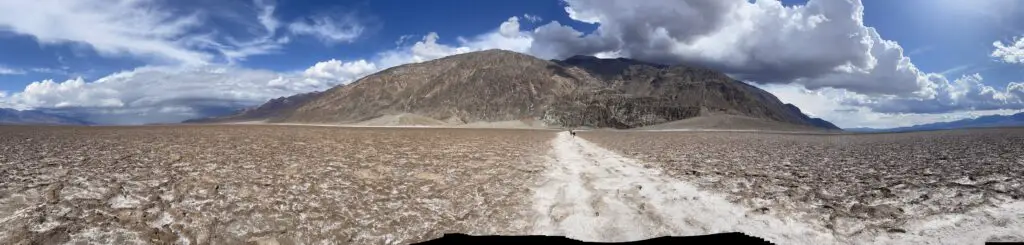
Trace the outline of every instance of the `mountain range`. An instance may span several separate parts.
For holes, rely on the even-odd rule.
[[[14,124],[23,125],[21,124],[44,125],[93,125],[91,122],[75,118],[33,110],[19,110],[4,108],[0,108],[0,124],[5,124],[9,125]]]
[[[188,120],[184,123],[246,122],[251,121],[294,123],[355,124],[371,125],[380,123],[466,125],[480,123],[510,121],[553,127],[576,127],[668,129],[683,127],[727,128],[742,124],[751,127],[774,128],[820,129],[835,130],[839,128],[828,121],[807,116],[794,105],[783,103],[771,94],[712,70],[678,65],[663,65],[622,58],[602,59],[589,56],[576,56],[563,60],[543,60],[510,51],[489,50],[452,56],[431,61],[394,67],[365,77],[348,85],[340,85],[326,91],[306,93],[272,99],[259,106],[240,110],[223,116]],[[843,130],[854,132],[897,132],[986,127],[1003,127],[1024,126],[1024,112],[1011,115],[998,115],[888,129],[868,128],[848,128]],[[64,113],[51,113],[45,110],[20,110],[0,108],[0,124],[94,125],[95,123]]]
[[[220,122],[259,121],[285,123],[312,123],[345,124],[365,122],[403,120],[383,120],[389,117],[415,118],[406,121],[426,122],[450,125],[514,121],[551,127],[635,128],[656,125],[691,118],[716,115],[730,115],[822,129],[839,129],[834,125],[822,119],[808,117],[795,106],[783,103],[770,93],[731,78],[724,73],[702,68],[679,65],[668,66],[627,59],[603,59],[587,56],[576,56],[563,60],[543,60],[527,55],[503,50],[487,50],[451,56],[430,61],[393,67],[365,77],[350,84],[337,86],[328,90],[274,99],[261,106],[221,117],[192,120],[187,122]]]
[[[904,127],[883,129],[869,128],[849,128],[844,130],[855,132],[898,132],[919,131],[940,130],[970,128],[1001,127],[1019,127],[1024,126],[1024,112],[1011,115],[993,115],[947,122],[941,122]]]

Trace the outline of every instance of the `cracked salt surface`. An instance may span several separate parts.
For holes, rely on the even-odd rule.
[[[641,167],[636,162],[596,146],[580,138],[574,138],[565,133],[560,133],[553,142],[553,165],[546,174],[548,178],[536,191],[534,209],[541,214],[535,226],[535,233],[550,235],[563,235],[571,238],[588,241],[618,242],[639,240],[668,235],[699,235],[735,231],[739,231],[784,244],[816,244],[829,243],[835,239],[829,234],[798,222],[765,215],[747,214],[746,209],[727,201],[723,197],[696,189],[693,185],[661,175],[658,171]]]
[[[700,190],[693,185],[670,177],[593,144],[581,138],[575,138],[566,133],[559,133],[552,143],[551,162],[542,182],[534,193],[535,224],[533,233],[547,235],[560,235],[584,241],[615,242],[640,240],[668,235],[683,236],[737,231],[763,238],[778,244],[883,244],[906,243],[947,244],[978,244],[995,239],[1019,241],[1024,233],[1024,203],[1018,202],[992,208],[976,210],[963,215],[949,215],[919,219],[909,224],[907,233],[860,234],[849,237],[838,236],[828,229],[790,218],[752,212],[748,208],[730,202],[718,194]]]

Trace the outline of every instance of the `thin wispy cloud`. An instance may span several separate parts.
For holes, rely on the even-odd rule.
[[[338,17],[325,15],[302,19],[286,25],[275,16],[276,7],[272,3],[259,0],[252,2],[253,18],[250,22],[259,23],[264,31],[250,36],[242,36],[207,25],[209,14],[200,9],[171,10],[161,2],[150,0],[111,0],[79,1],[40,0],[36,1],[0,1],[0,29],[22,35],[31,36],[44,45],[51,45],[72,43],[84,45],[104,56],[137,58],[167,64],[204,65],[222,60],[232,63],[250,56],[272,54],[280,50],[290,39],[289,35],[309,35],[327,43],[348,42],[360,36],[363,29],[357,19],[347,16]],[[287,26],[289,32],[279,32]]]
[[[542,19],[540,16],[528,14],[524,14],[522,18],[532,23],[535,23],[543,21],[543,17]]]
[[[941,72],[939,73],[947,77],[950,77],[962,74],[964,73],[962,72],[972,67],[970,66],[972,65],[959,65],[961,66],[956,66],[948,69]]]
[[[912,50],[911,50],[905,54],[908,56],[915,56],[931,51],[935,49],[935,45],[927,45],[925,46],[919,47]]]
[[[23,70],[11,68],[0,65],[0,75],[18,75],[25,74],[25,71]]]

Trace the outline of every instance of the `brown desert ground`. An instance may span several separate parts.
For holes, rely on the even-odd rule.
[[[388,128],[323,127],[284,125],[176,125],[168,126],[104,127],[0,126],[0,244],[406,244],[440,237],[443,233],[563,235],[588,241],[626,241],[665,235],[687,235],[740,231],[783,244],[975,243],[990,240],[1024,242],[1024,129],[982,129],[891,134],[817,134],[736,132],[583,131],[574,137],[560,131],[517,129]]]
[[[701,188],[726,193],[727,199],[762,212],[781,212],[780,216],[797,216],[830,229],[839,236],[876,235],[880,232],[907,233],[906,226],[925,217],[962,214],[982,208],[1021,201],[1024,197],[1024,128],[1001,128],[882,134],[812,134],[733,132],[643,132],[597,131],[579,133],[581,137],[625,156],[643,161],[650,168],[662,170],[669,175],[696,184]],[[1024,211],[1014,218],[1003,222],[1024,222]]]
[[[360,244],[406,243],[435,238],[447,232],[482,234],[522,234],[529,224],[521,218],[529,208],[529,183],[534,173],[544,169],[533,153],[543,151],[552,132],[515,130],[379,129],[284,126],[229,126],[59,127],[0,127],[0,244],[59,243],[80,241],[103,244],[230,244],[275,240],[282,244],[307,244],[319,241]]]

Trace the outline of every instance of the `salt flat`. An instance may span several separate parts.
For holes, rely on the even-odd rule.
[[[529,223],[522,219],[530,209],[530,189],[535,173],[543,169],[542,161],[532,153],[543,151],[553,134],[542,131],[506,130],[397,129],[284,126],[221,125],[217,126],[73,127],[0,127],[0,244],[84,242],[104,244],[162,243],[193,244],[227,244],[274,240],[284,244],[307,244],[327,241],[359,244],[406,243],[440,237],[445,231],[478,234],[520,234],[528,231]]]
[[[599,131],[581,132],[575,138],[564,132],[537,130],[321,127],[280,125],[193,125],[187,126],[95,127],[0,127],[0,243],[234,244],[248,242],[382,244],[403,244],[440,237],[442,233],[562,235],[589,241],[629,241],[665,235],[693,235],[737,230],[783,244],[979,243],[988,240],[1024,240],[1024,207],[1021,203],[1024,168],[1024,129],[994,129],[898,134],[843,135],[812,135],[747,132],[639,132]]]

